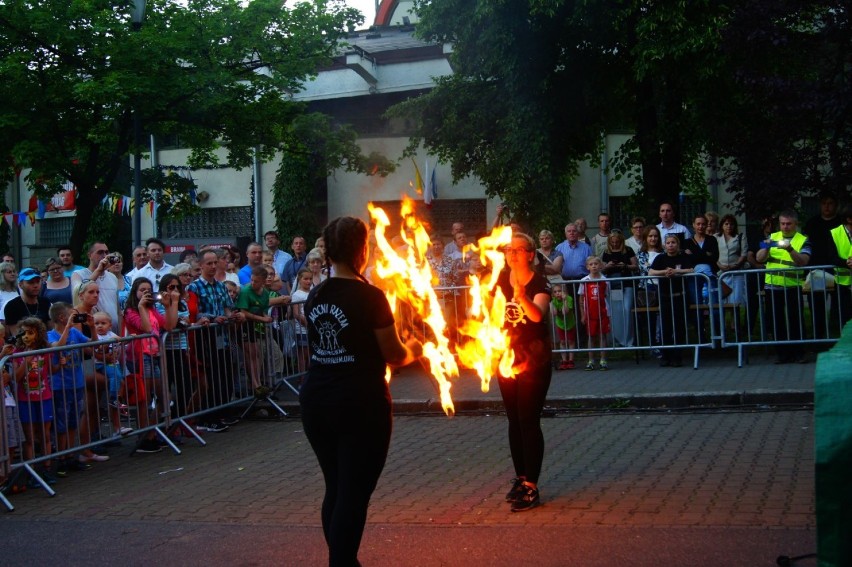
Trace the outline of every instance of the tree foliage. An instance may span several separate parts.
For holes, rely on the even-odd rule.
[[[32,168],[27,180],[45,198],[66,179],[78,187],[77,212],[71,245],[78,254],[94,209],[113,187],[135,149],[133,131],[134,111],[147,134],[176,135],[191,149],[190,165],[198,166],[217,163],[217,149],[226,148],[228,164],[238,168],[249,165],[256,149],[261,160],[272,159],[291,121],[304,110],[285,95],[301,89],[303,81],[329,60],[345,30],[363,17],[340,0],[318,0],[287,5],[279,0],[191,0],[179,3],[168,0],[149,0],[145,21],[138,31],[131,30],[129,1],[7,0],[0,4],[0,126],[4,131],[0,152],[10,157],[16,169]]]
[[[838,0],[734,0],[730,2],[665,0],[652,2],[648,0],[422,0],[416,3],[420,18],[418,33],[424,39],[451,44],[453,75],[439,80],[435,89],[392,110],[415,120],[418,134],[414,141],[451,164],[454,180],[473,174],[481,179],[491,195],[499,195],[516,210],[523,210],[536,219],[566,218],[570,183],[583,159],[597,160],[604,133],[631,132],[632,138],[611,161],[611,174],[628,178],[639,202],[650,214],[659,200],[676,200],[680,193],[706,194],[705,165],[714,156],[725,158],[739,203],[772,206],[817,187],[849,188],[849,90],[850,64],[848,7]],[[780,187],[773,180],[786,178]]]
[[[319,235],[321,229],[316,212],[316,196],[321,193],[327,178],[336,170],[355,171],[385,176],[394,169],[394,165],[385,157],[374,152],[367,156],[363,155],[356,141],[357,133],[348,126],[335,124],[329,116],[317,113],[310,113],[295,118],[288,128],[282,144],[284,150],[273,187],[273,204],[278,232],[282,242],[290,242],[295,235],[305,236],[312,243],[312,238]]]
[[[752,0],[740,3],[723,31],[720,55],[728,72],[718,78],[707,112],[706,127],[711,152],[726,158],[724,173],[741,209],[757,216],[791,207],[802,196],[829,190],[848,201],[852,184],[852,49],[852,33],[848,3],[836,1]]]

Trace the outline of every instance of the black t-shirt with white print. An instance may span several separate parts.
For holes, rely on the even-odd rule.
[[[360,404],[371,406],[390,403],[390,395],[385,376],[386,363],[381,353],[374,331],[395,324],[387,298],[381,290],[363,281],[341,278],[329,278],[311,291],[304,308],[310,352],[310,364],[307,378],[300,391],[300,404],[326,406]]]

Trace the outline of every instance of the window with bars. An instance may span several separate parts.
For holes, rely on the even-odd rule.
[[[248,206],[237,207],[203,208],[200,213],[177,221],[167,221],[162,224],[162,235],[164,239],[213,238],[220,238],[224,236],[237,238],[241,237],[254,238],[255,228],[252,207]]]
[[[56,217],[46,217],[40,220],[36,223],[37,231],[37,236],[36,240],[39,248],[56,248],[59,246],[68,244],[71,237],[75,216],[58,216]]]

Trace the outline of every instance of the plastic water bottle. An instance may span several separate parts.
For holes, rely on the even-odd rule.
[[[701,303],[704,304],[709,304],[709,287],[708,285],[704,285],[703,287],[702,285],[701,296]]]

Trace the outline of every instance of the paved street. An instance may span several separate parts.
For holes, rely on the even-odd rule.
[[[776,556],[815,552],[814,480],[812,411],[806,406],[760,407],[739,404],[722,410],[581,411],[562,404],[573,391],[581,395],[673,393],[670,386],[679,380],[685,391],[732,391],[735,383],[745,397],[761,392],[812,390],[814,364],[777,367],[761,363],[741,370],[729,362],[703,369],[657,369],[650,360],[634,365],[605,373],[557,372],[551,394],[556,412],[543,421],[547,448],[541,487],[544,505],[528,512],[512,515],[503,499],[512,476],[504,415],[463,399],[496,396],[496,387],[486,396],[466,384],[458,389],[460,403],[480,410],[455,417],[402,413],[397,416],[389,459],[372,504],[360,557],[364,565],[398,566],[621,565],[747,566],[774,565]],[[17,510],[2,514],[5,558],[13,564],[54,565],[59,561],[82,565],[113,563],[132,565],[323,565],[328,560],[319,523],[322,477],[296,417],[282,420],[247,421],[222,434],[209,434],[207,448],[187,441],[180,456],[167,453],[126,457],[124,450],[111,449],[112,460],[59,481],[54,499],[34,490],[12,498]],[[421,405],[433,386],[415,370],[406,370],[391,382],[395,397]],[[796,565],[816,565],[809,559]]]

